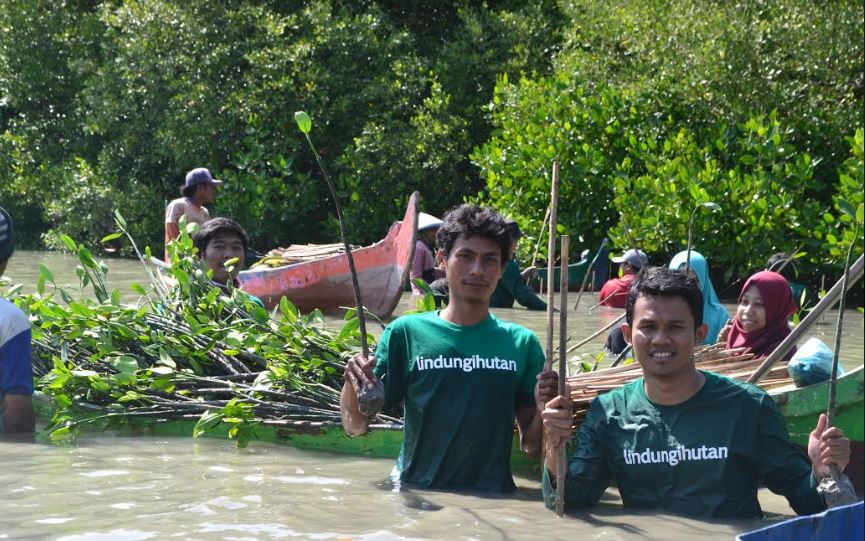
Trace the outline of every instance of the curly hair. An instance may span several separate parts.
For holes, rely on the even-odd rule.
[[[634,307],[638,298],[642,296],[650,299],[658,297],[672,297],[682,299],[689,307],[694,320],[695,329],[701,325],[703,320],[703,296],[697,279],[681,271],[671,270],[666,267],[645,267],[640,272],[629,288],[626,304],[626,321],[630,326],[633,322]]]
[[[436,239],[438,245],[446,257],[449,256],[457,239],[461,238],[482,237],[492,240],[499,246],[501,253],[501,265],[505,265],[509,257],[511,241],[511,236],[504,218],[493,210],[475,205],[463,204],[448,211],[444,217],[444,222],[437,232]]]

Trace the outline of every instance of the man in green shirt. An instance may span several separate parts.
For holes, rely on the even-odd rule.
[[[401,317],[390,323],[380,340],[374,357],[355,356],[348,362],[341,397],[343,427],[350,436],[366,433],[371,418],[359,411],[357,393],[373,388],[380,378],[385,390],[385,409],[404,403],[404,439],[396,467],[401,482],[425,488],[460,489],[500,492],[515,489],[509,466],[515,418],[523,451],[532,456],[540,456],[541,422],[534,394],[537,376],[545,360],[536,336],[523,327],[497,319],[489,313],[489,299],[498,282],[509,254],[510,239],[503,218],[491,210],[465,204],[448,213],[436,237],[450,286],[450,302],[445,310]]]
[[[643,370],[644,377],[595,399],[580,429],[567,470],[565,506],[572,509],[594,505],[615,477],[625,507],[651,509],[708,518],[754,518],[762,515],[757,496],[758,481],[762,479],[770,490],[786,497],[796,513],[809,514],[826,508],[816,489],[819,480],[829,475],[830,463],[843,470],[849,462],[850,443],[837,428],[827,429],[824,415],[810,437],[807,457],[791,442],[782,417],[770,396],[756,387],[696,369],[692,349],[703,340],[707,326],[695,323],[702,321],[702,296],[695,278],[661,267],[643,270],[629,290],[623,332]],[[542,414],[550,451],[572,435],[571,401],[560,395],[548,403]],[[557,453],[548,451],[543,491],[548,506],[553,503]]]
[[[521,272],[514,256],[519,240],[523,235],[516,221],[510,220],[507,225],[511,240],[509,255],[501,278],[490,300],[490,306],[494,308],[512,308],[515,300],[530,310],[546,310],[547,304],[541,299],[528,287],[526,280],[538,271],[533,266]]]

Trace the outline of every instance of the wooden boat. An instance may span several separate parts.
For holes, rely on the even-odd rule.
[[[299,310],[306,312],[316,309],[326,310],[355,305],[352,285],[347,256],[343,253],[274,268],[262,267],[239,272],[238,279],[243,290],[261,299],[267,308],[275,307],[283,296],[296,305]],[[417,237],[418,207],[419,194],[415,192],[410,198],[403,220],[392,225],[386,237],[378,243],[352,251],[363,303],[366,310],[381,318],[388,318],[397,305],[409,275]]]
[[[865,397],[865,366],[860,366],[838,378],[836,392],[836,412],[833,424],[841,428],[851,441],[851,461],[846,471],[859,496],[862,497],[865,486],[865,429],[863,425],[865,417]],[[793,442],[806,449],[810,432],[816,427],[820,414],[825,413],[828,403],[829,381],[799,388],[789,385],[772,389],[768,392],[775,401],[784,417]]]
[[[568,265],[568,275],[569,291],[577,291],[579,290],[591,261],[591,253],[589,257],[584,259],[579,262]],[[546,267],[539,267],[537,276],[532,278],[530,285],[536,289],[540,288],[540,280],[546,281],[548,272]],[[560,276],[561,272],[560,267],[554,267],[554,281],[557,292],[560,281]],[[592,286],[587,284],[587,288]]]

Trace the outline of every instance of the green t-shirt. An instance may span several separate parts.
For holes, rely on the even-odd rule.
[[[490,300],[490,307],[503,308],[512,308],[515,300],[522,305],[531,310],[546,310],[546,303],[535,294],[527,285],[523,279],[519,267],[514,259],[509,259],[505,266],[503,273]]]
[[[803,452],[791,442],[783,419],[772,398],[759,388],[705,371],[705,385],[690,399],[675,406],[663,406],[651,402],[645,392],[642,378],[595,399],[577,435],[576,450],[569,460],[566,489],[566,507],[577,508],[595,504],[614,476],[625,507],[657,510],[706,518],[750,518],[763,516],[757,497],[758,480],[763,480],[770,490],[786,497],[797,514],[821,512],[826,507],[817,492],[809,460]],[[545,470],[544,497],[548,506],[552,506],[555,495]]]
[[[383,377],[386,397],[385,409],[404,402],[404,439],[396,467],[402,481],[426,488],[463,489],[499,492],[515,489],[509,465],[516,410],[535,406],[533,393],[537,375],[544,364],[544,355],[537,337],[527,329],[491,316],[476,325],[460,326],[441,319],[438,311],[400,317],[389,324],[379,342],[375,375]]]

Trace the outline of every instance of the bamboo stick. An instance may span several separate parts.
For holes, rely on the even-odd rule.
[[[545,370],[550,370],[553,358],[554,294],[554,258],[556,243],[558,190],[559,178],[559,166],[558,161],[554,161],[552,171],[550,213],[548,248],[547,281],[547,318],[546,341],[546,357]]]
[[[567,355],[566,351],[567,331],[568,282],[569,244],[570,237],[564,234],[561,239],[560,258],[560,306],[559,351],[558,382],[558,394],[563,397],[565,393],[567,374]],[[564,440],[558,447],[557,475],[558,483],[556,489],[556,515],[562,517],[564,512],[565,490],[567,469],[567,450]]]

